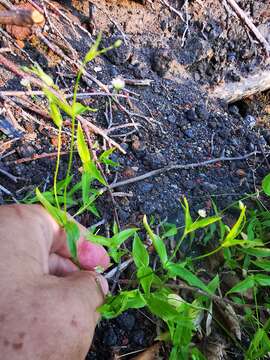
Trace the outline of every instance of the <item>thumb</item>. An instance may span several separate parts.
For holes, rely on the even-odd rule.
[[[77,299],[79,299],[84,302],[85,310],[89,312],[90,317],[93,313],[95,321],[98,321],[99,315],[96,310],[100,306],[104,303],[105,296],[106,296],[109,290],[108,283],[106,279],[101,275],[93,271],[78,271],[69,274],[62,280],[66,281],[64,286],[68,286]],[[76,303],[76,300],[73,301]]]
[[[58,343],[57,354],[60,355],[53,358],[58,359],[63,359],[67,360],[76,359],[80,360],[85,359],[91,343],[99,316],[97,308],[103,304],[104,298],[108,291],[108,285],[106,279],[97,273],[88,271],[77,271],[66,275],[65,277],[58,277],[51,275],[45,275],[42,283],[37,284],[38,289],[34,288],[34,293],[31,298],[39,294],[39,307],[34,312],[35,318],[39,320],[40,327],[38,332],[36,326],[32,328],[31,335],[34,343],[40,344],[40,338],[46,339],[49,355],[45,358],[49,359],[55,351],[55,341],[59,338],[59,334],[63,334],[63,328],[66,336],[62,336]],[[34,309],[32,309],[26,312],[29,314]]]

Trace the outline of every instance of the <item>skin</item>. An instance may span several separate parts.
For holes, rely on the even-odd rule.
[[[96,308],[103,303],[105,295],[108,291],[108,285],[105,278],[91,270],[97,265],[105,267],[109,266],[109,258],[105,250],[101,247],[93,244],[87,245],[82,236],[79,241],[78,252],[83,254],[83,266],[87,271],[79,270],[71,261],[65,241],[65,234],[48,213],[40,205],[12,205],[0,207],[0,337],[1,359],[46,360],[77,360],[84,359],[91,343],[95,327],[99,318]],[[81,234],[86,230],[80,226]]]

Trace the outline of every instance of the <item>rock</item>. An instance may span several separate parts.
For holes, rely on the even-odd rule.
[[[130,146],[126,143],[121,143],[120,146],[121,146],[123,150],[128,151],[129,147]]]
[[[167,22],[164,20],[163,19],[160,23],[160,27],[162,31],[165,31],[167,27]]]
[[[156,169],[165,166],[167,163],[166,158],[160,153],[146,153],[143,160],[144,164],[151,169]]]
[[[194,35],[195,36],[190,36],[187,40],[185,46],[181,49],[179,53],[180,57],[180,63],[183,65],[191,65],[204,59],[210,59],[213,55],[213,51],[209,43],[209,42]]]
[[[206,121],[209,119],[209,113],[205,105],[203,104],[199,104],[201,105],[197,105],[195,109],[197,115],[201,120]]]
[[[120,209],[118,210],[118,214],[120,218],[120,219],[124,224],[127,223],[128,220],[130,216],[129,212],[122,209]]]
[[[124,65],[132,56],[133,51],[131,46],[130,45],[125,43],[121,37],[122,36],[113,36],[104,42],[105,47],[109,46],[119,39],[122,40],[122,44],[119,48],[110,50],[105,53],[105,56],[112,64],[117,65]]]
[[[134,328],[135,322],[136,321],[134,316],[133,315],[128,313],[127,311],[116,318],[116,320],[119,326],[123,328],[128,331],[130,331]]]
[[[227,61],[232,63],[235,62],[237,57],[236,58],[236,53],[234,52],[229,52],[227,55]]]
[[[193,139],[195,136],[194,130],[190,128],[190,129],[185,130],[184,132],[185,136],[186,136],[191,139]]]
[[[215,192],[218,188],[218,186],[214,184],[207,182],[205,182],[201,185],[203,189],[209,192]]]
[[[140,190],[145,193],[149,192],[153,189],[154,185],[150,183],[144,183],[146,182],[140,184]]]
[[[187,119],[192,122],[193,122],[197,120],[198,120],[197,114],[196,113],[194,109],[189,109],[187,110],[186,110],[185,114]]]
[[[135,134],[132,138],[132,150],[136,152],[139,152],[145,149],[145,143],[139,139],[140,138],[136,135]]]
[[[231,114],[237,117],[238,117],[242,116],[240,115],[238,106],[234,105],[231,106],[230,105],[228,109],[230,113]]]
[[[152,70],[156,72],[160,77],[163,77],[169,69],[170,63],[172,60],[171,51],[168,49],[161,48],[156,50],[155,50],[150,61],[151,61],[151,66]]]
[[[134,331],[132,335],[132,342],[137,345],[140,346],[144,346],[145,342],[145,332],[141,329],[137,329],[139,330]]]
[[[35,152],[35,150],[31,145],[25,144],[27,145],[23,145],[16,148],[16,150],[18,154],[21,158],[27,157],[31,157]]]
[[[117,344],[118,340],[118,339],[117,335],[112,327],[111,327],[106,331],[104,332],[103,339],[103,344],[107,346],[115,346]]]
[[[123,170],[122,174],[125,178],[129,178],[134,177],[136,173],[134,169],[131,167],[127,167]]]
[[[170,114],[168,117],[168,122],[172,124],[175,124],[177,120],[175,115],[174,114]]]
[[[242,169],[237,169],[236,171],[236,175],[240,177],[245,177],[246,176],[246,172]]]
[[[246,115],[243,121],[244,122],[244,126],[246,126],[248,128],[252,129],[256,124],[256,118],[254,116],[250,115]]]

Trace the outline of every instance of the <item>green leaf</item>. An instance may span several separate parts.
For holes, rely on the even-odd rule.
[[[165,245],[163,241],[160,237],[155,234],[154,234],[147,221],[147,219],[146,215],[144,215],[143,222],[145,228],[149,236],[153,243],[154,247],[160,258],[162,264],[164,267],[168,259],[167,253]]]
[[[109,160],[109,156],[115,151],[115,148],[109,148],[109,149],[103,152],[99,157],[99,161],[105,164],[106,165],[112,166],[115,167],[119,166],[119,163],[115,162],[110,159]]]
[[[138,309],[144,307],[146,303],[144,298],[138,289],[134,290],[128,291],[122,291],[119,295],[115,296],[111,296],[107,297],[106,303],[100,307],[99,306],[98,310],[106,319],[110,319],[115,317],[119,315],[126,310],[132,308]]]
[[[117,248],[125,241],[130,237],[133,236],[136,231],[138,231],[138,228],[131,228],[122,231],[118,233],[111,238],[111,246],[115,248]]]
[[[269,257],[270,255],[270,249],[268,248],[245,248],[240,251],[244,252],[245,254],[252,255],[258,257]]]
[[[167,298],[160,293],[161,292],[157,292],[144,297],[146,301],[147,305],[152,313],[165,321],[173,320],[179,317],[179,314],[175,307],[169,304]]]
[[[99,53],[98,49],[101,41],[102,35],[103,34],[99,33],[97,38],[94,44],[92,45],[90,49],[87,53],[84,60],[84,63],[87,63],[91,61],[96,57],[100,54]]]
[[[149,263],[149,256],[148,252],[142,242],[137,233],[135,233],[133,244],[132,254],[135,264],[138,270],[141,267],[148,267]]]
[[[111,247],[110,247],[108,251],[109,255],[114,261],[114,262],[118,264],[118,262],[119,264],[122,257],[123,256],[127,254],[127,251],[125,250],[118,249]]]
[[[87,145],[85,141],[82,129],[80,122],[78,123],[77,132],[77,147],[80,158],[83,164],[89,163],[91,162],[91,158],[89,150]]]
[[[262,182],[262,186],[263,190],[266,195],[270,196],[270,174],[269,174],[265,176]]]
[[[65,218],[64,213],[60,210],[52,205],[43,195],[39,190],[40,189],[36,188],[36,197],[37,197],[39,201],[49,213],[55,220],[60,226],[63,226]]]
[[[91,176],[87,173],[84,172],[82,175],[81,181],[82,187],[82,194],[83,204],[86,205],[88,203],[90,194],[90,190]]]
[[[219,286],[220,282],[219,275],[217,274],[207,285],[208,289],[210,290],[212,294],[214,294]]]
[[[59,128],[61,128],[63,121],[62,116],[58,107],[55,103],[51,103],[49,104],[50,108],[50,116],[51,116],[53,120],[55,125]]]
[[[30,67],[32,68],[23,67],[23,69],[25,72],[32,73],[38,76],[47,86],[54,87],[54,83],[52,78],[44,72],[42,68],[38,65],[40,64],[35,64],[35,66]]]
[[[229,247],[235,245],[237,245],[233,242],[241,232],[245,223],[246,218],[245,216],[246,208],[241,201],[239,203],[241,211],[241,212],[238,219],[234,225],[225,238],[225,239],[222,244],[222,247]]]
[[[191,232],[195,231],[199,229],[201,229],[210,225],[222,219],[218,216],[212,216],[207,218],[198,220],[191,224],[190,229],[189,227],[189,232]]]
[[[137,277],[145,293],[148,294],[150,293],[151,285],[153,281],[154,277],[154,275],[152,269],[148,266],[143,266],[139,268],[137,272]]]
[[[252,275],[250,276],[249,276],[244,280],[235,285],[234,287],[230,289],[227,293],[228,294],[235,292],[241,293],[245,292],[249,289],[254,287],[255,285],[254,276]]]
[[[43,91],[50,103],[54,103],[63,111],[68,115],[72,117],[73,113],[72,108],[65,99],[61,99],[59,98],[48,89],[47,88],[43,88]]]
[[[266,271],[270,272],[270,260],[255,260],[257,261],[252,261],[253,264],[262,269]]]
[[[97,180],[102,184],[105,186],[107,186],[107,184],[105,180],[98,169],[97,170],[96,164],[92,161],[89,162],[84,164],[84,168],[86,172],[90,172],[89,173],[93,178]]]
[[[70,252],[73,259],[76,259],[77,255],[77,246],[76,244],[80,236],[80,231],[78,225],[74,222],[70,221],[67,221],[64,225],[65,230],[66,232],[67,240],[67,244]]]
[[[168,228],[162,235],[162,239],[165,238],[173,237],[173,236],[177,235],[177,228],[175,224],[166,224]]]
[[[256,274],[255,276],[254,274],[254,279],[257,284],[261,286],[270,286],[270,277],[269,275],[261,274]]]
[[[90,232],[88,232],[85,236],[87,240],[91,241],[93,243],[108,247],[112,246],[111,245],[111,239],[109,239],[105,237],[98,235],[96,235]]]
[[[88,106],[86,106],[78,102],[76,102],[72,104],[72,106],[73,116],[76,117],[78,115],[82,114],[87,111],[95,112],[98,110],[93,108],[92,108]]]
[[[113,234],[116,235],[119,231],[119,229],[116,221],[114,221],[113,226]]]
[[[187,200],[185,196],[183,199],[183,203],[181,203],[181,205],[184,211],[185,219],[185,234],[187,234],[188,233],[191,226],[193,222],[193,221],[190,214],[188,201]]]
[[[177,276],[184,280],[185,281],[191,286],[193,286],[202,290],[208,293],[212,293],[211,292],[207,286],[195,275],[190,271],[186,269],[180,264],[169,263],[166,268],[167,268],[170,277],[174,277]]]

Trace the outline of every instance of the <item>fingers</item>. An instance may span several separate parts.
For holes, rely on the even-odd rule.
[[[106,251],[102,246],[95,244],[92,243],[83,239],[80,239],[78,243],[77,252],[78,259],[80,264],[83,269],[87,270],[91,270],[98,266],[102,267],[104,269],[108,268],[110,261],[109,257]]]
[[[86,270],[92,270],[96,267],[99,266],[105,269],[109,267],[110,261],[109,257],[105,249],[100,245],[92,243],[86,240],[83,235],[87,233],[87,229],[73,219],[72,221],[76,222],[80,230],[81,236],[77,243],[77,255],[79,263],[82,268]],[[59,226],[55,233],[54,240],[52,245],[51,252],[61,256],[65,258],[70,258],[70,253],[67,245],[66,238],[66,234],[64,229]]]
[[[56,254],[50,254],[49,257],[49,274],[57,276],[65,276],[71,273],[79,270],[79,269],[70,259],[64,258]]]
[[[86,271],[79,271],[81,272],[76,272],[69,275],[63,279],[63,284],[71,289],[72,289],[73,294],[76,294],[76,298],[75,302],[83,302],[84,310],[84,316],[94,317],[95,324],[99,320],[99,315],[96,309],[104,303],[105,297],[109,290],[108,283],[106,279],[101,275],[94,272]]]

